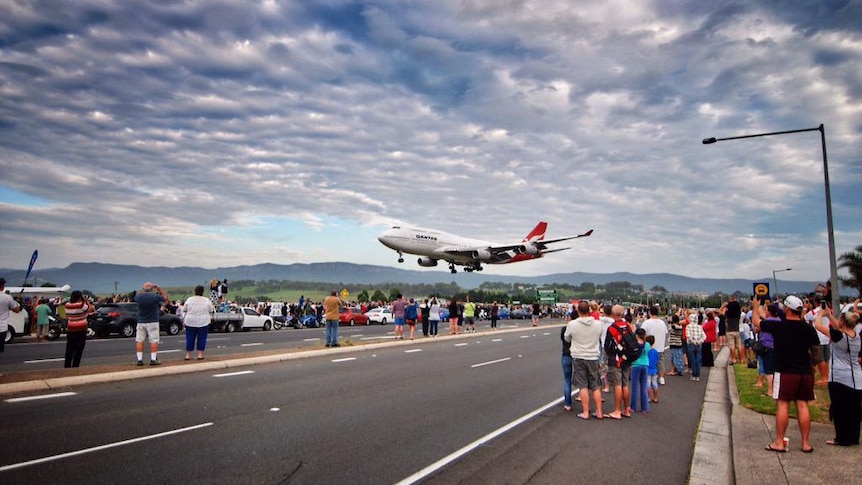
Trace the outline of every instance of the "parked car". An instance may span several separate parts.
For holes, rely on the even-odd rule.
[[[365,316],[368,317],[369,323],[378,323],[382,325],[385,325],[389,322],[393,321],[393,318],[391,310],[389,307],[379,307],[371,310],[365,313]]]
[[[267,331],[273,328],[273,318],[267,315],[261,315],[256,309],[245,307],[241,309],[243,314],[242,331],[248,331],[255,328],[261,329]]]
[[[99,336],[106,336],[112,333],[116,333],[128,338],[136,335],[138,319],[138,303],[111,303],[100,306],[94,313],[88,315],[88,322],[91,329]],[[160,330],[170,335],[177,335],[183,327],[181,319],[176,315],[162,312],[159,319]]]
[[[361,307],[341,307],[339,315],[339,324],[353,326],[358,323],[360,324],[369,325],[369,319],[366,315],[362,313]]]
[[[509,315],[509,319],[532,319],[532,309],[518,308],[511,311]]]

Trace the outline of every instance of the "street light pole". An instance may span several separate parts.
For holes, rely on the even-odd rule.
[[[825,132],[825,127],[821,123],[818,127],[794,130],[755,134],[721,138],[712,137],[703,139],[702,143],[706,145],[722,141],[787,134],[815,131],[820,131],[824,175],[827,227],[830,270],[830,279],[832,290],[832,305],[834,309],[838,309],[840,292],[838,288],[837,263],[835,246],[831,198]]]
[[[778,293],[778,288],[776,274],[778,272],[790,271],[793,269],[791,268],[787,268],[785,269],[781,269],[773,270],[774,293],[777,297]]]

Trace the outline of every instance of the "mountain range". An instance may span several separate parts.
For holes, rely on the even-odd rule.
[[[37,286],[47,281],[59,285],[69,284],[76,289],[86,289],[98,294],[117,292],[124,293],[140,288],[143,282],[151,281],[165,287],[186,287],[201,284],[206,286],[212,278],[233,280],[287,280],[301,282],[330,282],[339,288],[352,284],[429,284],[454,282],[464,289],[475,288],[485,282],[518,283],[526,285],[551,286],[555,283],[577,285],[587,282],[598,284],[627,281],[648,290],[658,285],[674,293],[712,294],[716,292],[731,293],[738,291],[751,294],[753,281],[773,282],[771,276],[758,280],[734,279],[696,278],[664,273],[638,274],[623,272],[604,274],[579,272],[550,274],[541,276],[510,276],[463,272],[452,275],[449,271],[429,271],[407,270],[392,267],[338,262],[282,265],[269,263],[211,269],[195,267],[148,267],[99,263],[74,263],[65,268],[34,269],[27,283]],[[780,293],[808,293],[814,290],[815,282],[778,280]],[[25,270],[0,269],[0,276],[6,278],[8,286],[21,286],[25,276]]]

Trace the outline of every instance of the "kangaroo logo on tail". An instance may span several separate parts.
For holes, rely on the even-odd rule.
[[[545,234],[547,227],[547,222],[541,221],[535,227],[521,242],[531,242],[540,241],[544,239]]]

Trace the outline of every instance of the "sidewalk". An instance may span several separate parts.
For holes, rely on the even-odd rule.
[[[800,452],[801,440],[797,421],[791,419],[786,435],[789,439],[788,453],[767,452],[764,447],[773,441],[775,436],[775,416],[763,415],[740,406],[733,367],[728,365],[726,374],[729,384],[728,389],[732,404],[732,437],[735,483],[743,485],[782,484],[802,485],[811,484],[862,484],[862,447],[842,447],[827,445],[825,441],[834,437],[834,427],[830,424],[812,423],[810,441],[815,451],[809,454]],[[816,392],[828,392],[819,387]]]

